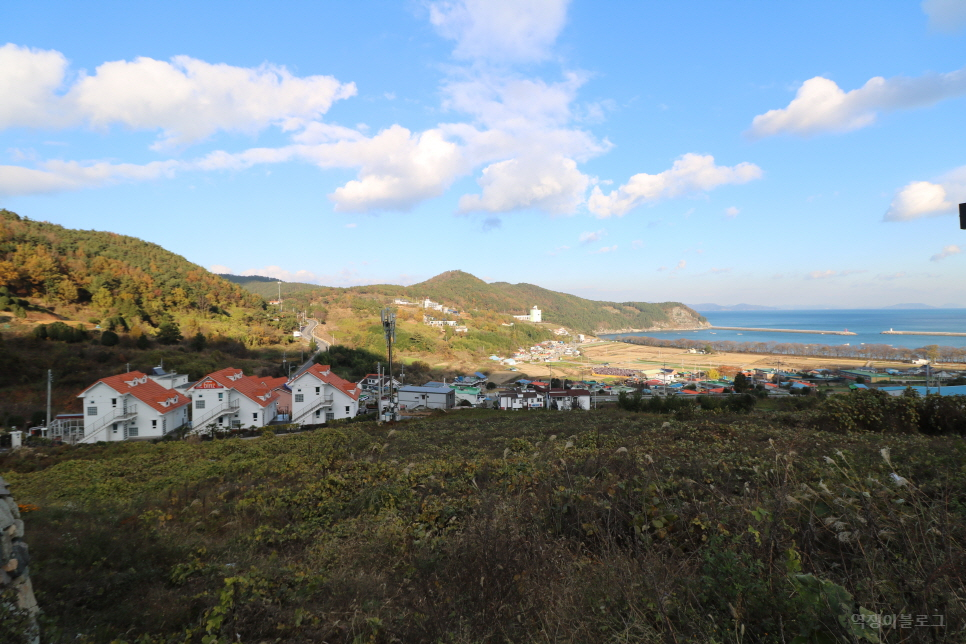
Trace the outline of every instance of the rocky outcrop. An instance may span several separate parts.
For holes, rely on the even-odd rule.
[[[0,627],[4,641],[22,634],[21,642],[39,643],[38,629],[36,619],[38,607],[33,591],[29,571],[30,556],[28,547],[24,539],[24,523],[21,518],[19,506],[13,498],[5,480],[0,476],[0,592],[9,597],[0,598],[6,605],[0,606],[6,626]],[[15,629],[16,632],[7,632],[8,628]]]

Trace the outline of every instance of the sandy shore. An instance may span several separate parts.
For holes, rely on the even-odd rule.
[[[691,354],[682,349],[649,347],[618,342],[603,342],[579,347],[583,355],[579,358],[551,365],[543,363],[522,363],[517,365],[518,371],[502,373],[498,379],[503,380],[505,376],[516,377],[523,375],[531,377],[541,377],[592,378],[592,366],[607,363],[612,367],[632,369],[646,369],[665,365],[670,368],[689,370],[704,370],[711,367],[729,371],[733,369],[776,368],[780,365],[783,370],[830,368],[864,368],[869,362],[864,359],[789,356],[776,354],[718,353],[709,355]],[[909,369],[912,364],[893,361],[871,361],[874,368]],[[964,364],[944,363],[943,367],[955,370],[966,369]]]

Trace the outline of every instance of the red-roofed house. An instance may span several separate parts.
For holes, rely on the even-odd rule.
[[[192,427],[194,431],[202,431],[210,425],[222,428],[234,427],[265,426],[275,419],[277,414],[277,404],[280,397],[278,389],[286,383],[285,378],[265,378],[254,376],[245,376],[242,370],[234,368],[226,368],[207,375],[187,389],[192,401]]]
[[[287,384],[292,392],[292,422],[300,425],[325,423],[330,420],[355,417],[358,411],[358,400],[361,389],[360,385],[347,381],[332,373],[329,366],[314,364]]]
[[[78,442],[87,443],[102,441],[111,441],[158,438],[188,423],[189,399],[175,390],[166,388],[139,370],[99,380],[78,395],[82,400],[84,419],[84,432]]]

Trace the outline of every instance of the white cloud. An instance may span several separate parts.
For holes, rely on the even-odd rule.
[[[930,27],[938,31],[949,33],[953,33],[966,26],[966,3],[961,0],[922,0],[922,9],[928,15]]]
[[[756,165],[745,162],[732,167],[715,165],[713,156],[688,153],[676,160],[670,169],[654,175],[643,173],[632,176],[628,183],[605,195],[596,185],[588,201],[588,209],[599,217],[622,216],[635,207],[643,203],[653,203],[661,200],[689,194],[704,192],[726,184],[739,184],[760,178],[763,171]]]
[[[683,260],[680,260],[675,268],[675,270],[680,270],[685,268],[687,264],[686,260],[681,259]]]
[[[562,252],[570,249],[570,246],[564,245],[556,247],[553,251],[548,251],[548,255],[555,256]]]
[[[443,0],[429,4],[430,20],[442,36],[457,42],[454,54],[458,58],[491,60],[496,62],[533,61],[546,59],[555,40],[565,23],[568,0]]]
[[[936,262],[940,261],[948,257],[961,253],[960,247],[956,245],[948,245],[943,248],[941,252],[934,255],[930,258],[931,261]]]
[[[733,206],[728,208],[724,211],[726,216],[730,218],[734,218],[740,213],[740,209]]]
[[[357,92],[354,83],[343,84],[331,76],[295,77],[283,67],[266,64],[254,69],[211,63],[180,55],[168,62],[142,57],[130,61],[110,61],[99,66],[92,76],[81,72],[72,85],[64,88],[68,67],[67,60],[60,52],[37,50],[7,44],[0,48],[0,129],[17,126],[60,127],[83,124],[96,128],[121,125],[138,130],[162,130],[162,138],[154,145],[156,149],[195,142],[219,131],[255,133],[273,124],[291,130],[323,115],[334,101],[353,96]]]
[[[359,179],[350,181],[330,195],[337,211],[350,212],[365,212],[375,210],[409,210],[419,202],[441,195],[458,175],[466,172],[467,165],[456,144],[447,140],[440,130],[432,129],[416,135],[401,126],[395,125],[373,137],[356,142],[343,142],[321,147],[317,151],[317,163],[324,167],[360,166]]]
[[[344,225],[344,227],[349,229],[353,229],[357,227],[357,224],[355,223],[349,223]]]
[[[222,265],[212,265],[207,269],[211,272],[221,274],[233,274],[230,268],[226,266]]]
[[[319,277],[314,273],[305,269],[293,271],[286,270],[276,265],[271,265],[258,269],[247,269],[238,274],[244,276],[261,276],[275,278],[287,282],[296,282],[319,283]]]
[[[254,133],[274,124],[293,129],[326,113],[334,101],[355,95],[356,89],[353,83],[344,84],[330,76],[295,77],[283,67],[266,65],[256,68],[244,68],[210,63],[185,56],[176,56],[170,63],[143,57],[130,61],[112,61],[100,65],[93,76],[82,76],[65,97],[93,127],[121,124],[136,129],[163,130],[163,137],[156,146],[181,145],[203,139],[220,130]]]
[[[937,182],[921,181],[910,182],[897,193],[884,217],[885,221],[906,221],[924,217],[940,215],[955,212],[957,202],[966,202],[966,165],[954,170],[939,178]]]
[[[597,231],[588,231],[582,232],[579,236],[579,243],[590,243],[598,241],[606,234],[606,230],[602,229]]]
[[[75,162],[49,161],[42,164],[39,170],[17,166],[0,166],[0,195],[9,196],[51,193],[102,186],[127,181],[140,181],[173,176],[182,164],[177,161],[164,161],[152,162],[144,165],[128,164],[114,164],[103,162],[84,164]]]
[[[749,133],[752,137],[763,137],[781,134],[795,134],[805,136],[829,132],[843,132],[862,128],[874,123],[879,111],[927,106],[948,98],[966,94],[966,68],[943,74],[932,73],[917,77],[872,78],[861,88],[845,92],[832,80],[822,77],[814,77],[804,82],[798,90],[796,96],[786,108],[771,110],[754,118]]]
[[[0,129],[19,126],[48,127],[63,124],[68,117],[64,114],[58,114],[53,103],[54,94],[62,84],[68,64],[66,59],[60,52],[40,50],[9,44],[0,47]]]
[[[832,278],[845,277],[849,275],[868,272],[865,270],[845,270],[841,271],[829,270],[817,270],[809,272],[806,276],[807,279],[827,279]]]
[[[632,248],[635,249],[640,249],[644,247],[644,242],[641,240],[633,240],[632,243]]]
[[[594,250],[594,254],[605,254],[617,251],[619,245],[614,245],[607,247],[602,247],[595,251]]]
[[[571,158],[556,157],[552,158],[536,158],[512,159],[492,164],[485,168],[478,182],[483,190],[481,195],[464,195],[459,202],[459,212],[479,211],[502,212],[524,208],[536,208],[553,214],[565,214],[574,212],[584,200],[589,181],[588,177],[577,170],[576,163]]]

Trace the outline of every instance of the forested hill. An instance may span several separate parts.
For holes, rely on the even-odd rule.
[[[97,309],[112,310],[129,319],[140,318],[155,322],[168,311],[226,309],[233,306],[261,307],[264,301],[258,296],[157,245],[132,237],[106,232],[68,229],[54,224],[29,220],[5,209],[0,209],[0,287],[5,286],[13,296],[42,298],[50,304],[93,304]]]
[[[504,282],[487,283],[473,275],[460,271],[448,271],[426,281],[406,288],[407,294],[417,297],[428,297],[436,301],[456,303],[460,308],[486,309],[514,314],[525,314],[534,304],[543,310],[543,320],[580,331],[593,333],[631,329],[686,328],[706,325],[705,319],[693,310],[678,302],[649,303],[643,302],[611,302],[590,300],[550,290],[528,283],[512,284]]]
[[[690,308],[678,302],[650,303],[640,302],[611,302],[595,301],[553,291],[531,284],[488,283],[468,273],[460,271],[449,271],[412,286],[375,285],[346,288],[325,287],[308,284],[267,282],[257,277],[224,276],[267,298],[276,295],[280,285],[283,298],[287,296],[326,300],[343,297],[381,298],[387,302],[392,298],[406,298],[415,301],[426,298],[464,310],[488,311],[510,315],[527,313],[534,304],[543,311],[543,320],[585,333],[666,328],[694,328],[707,325],[706,319]]]

